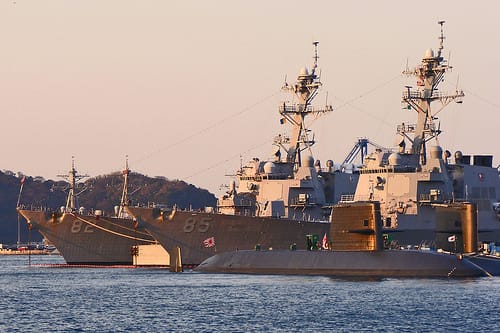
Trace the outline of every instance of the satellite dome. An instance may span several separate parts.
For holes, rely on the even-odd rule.
[[[434,51],[430,48],[426,50],[424,57],[424,59],[427,59],[434,58]]]
[[[390,166],[397,166],[401,164],[401,157],[399,153],[393,153],[389,155],[388,160]]]
[[[300,69],[299,76],[307,76],[309,75],[308,70],[306,67],[304,67]]]
[[[270,174],[274,173],[275,169],[275,164],[273,162],[269,161],[265,163],[263,167],[266,174]]]

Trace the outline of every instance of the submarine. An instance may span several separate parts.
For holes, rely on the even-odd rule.
[[[335,204],[332,208],[330,234],[331,240],[320,248],[315,244],[308,244],[308,250],[294,250],[293,246],[288,250],[263,250],[256,247],[256,250],[232,251],[217,254],[207,259],[194,269],[199,272],[216,273],[311,275],[342,277],[387,278],[455,278],[484,277],[494,275],[480,264],[480,260],[473,261],[471,256],[460,254],[427,250],[395,249],[387,249],[384,243],[379,202],[352,202]],[[436,218],[445,220],[451,217],[458,217],[463,225],[469,225],[465,237],[467,244],[463,247],[472,254],[477,247],[477,225],[475,217],[475,205],[471,203],[460,203],[436,208]],[[498,263],[490,265],[498,270]]]

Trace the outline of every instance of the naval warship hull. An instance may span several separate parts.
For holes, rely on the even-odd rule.
[[[482,277],[490,275],[484,269],[459,256],[426,251],[388,250],[386,251],[235,251],[218,254],[209,258],[194,269],[197,271],[211,273],[266,274],[311,275],[346,277],[386,278],[394,277],[401,278],[451,278]]]
[[[319,239],[329,234],[330,223],[324,222],[307,222],[282,218],[260,217],[253,217],[238,215],[231,215],[186,211],[174,211],[163,214],[159,209],[139,207],[127,207],[128,212],[136,218],[145,228],[169,253],[173,253],[175,248],[180,247],[183,266],[195,266],[216,253],[239,250],[252,250],[256,248],[269,249],[290,249],[291,245],[299,249],[307,249],[308,245],[306,239],[306,235],[317,235]],[[213,239],[212,244],[203,241]]]
[[[112,218],[101,216],[84,215],[77,213],[57,213],[53,212],[19,209],[18,211],[32,226],[34,230],[38,230],[50,243],[54,245],[63,257],[67,264],[78,265],[131,265],[133,261],[131,250],[133,246],[157,243],[150,234],[140,227],[134,228],[134,221],[130,219]]]

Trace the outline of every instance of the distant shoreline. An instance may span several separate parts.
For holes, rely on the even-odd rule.
[[[15,250],[3,249],[1,250],[0,251],[0,255],[51,255],[53,251],[45,250]]]

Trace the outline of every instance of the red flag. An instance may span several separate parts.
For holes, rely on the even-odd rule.
[[[456,236],[454,235],[448,237],[448,242],[455,242],[456,240]]]
[[[215,245],[215,238],[213,237],[212,237],[205,239],[203,242],[204,246],[208,248],[210,247],[214,247]]]
[[[323,239],[322,240],[322,248],[324,249],[328,249],[328,242],[327,237],[325,232]]]

